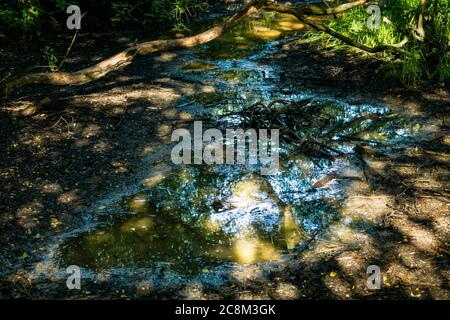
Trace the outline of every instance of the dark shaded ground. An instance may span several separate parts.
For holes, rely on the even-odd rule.
[[[1,217],[2,229],[2,246],[9,255],[20,257],[26,249],[25,243],[32,241],[43,241],[46,231],[61,221],[76,219],[74,212],[84,209],[86,204],[100,196],[102,192],[119,184],[139,168],[139,163],[151,150],[153,143],[158,144],[167,132],[156,132],[163,125],[154,122],[163,115],[165,109],[175,105],[182,94],[199,88],[192,84],[162,77],[163,67],[156,57],[139,60],[123,73],[113,74],[98,82],[84,86],[59,88],[47,87],[26,88],[3,100],[0,129],[1,133],[0,147],[4,155],[1,159],[1,194],[0,206],[3,213]],[[66,69],[94,63],[131,44],[132,40],[125,35],[95,35],[91,41],[85,41],[71,53],[77,59],[67,62]],[[26,50],[25,41],[16,46],[2,47],[2,68],[12,70],[24,70],[26,65],[39,64],[40,54],[23,56],[19,52],[36,52],[39,44],[31,43]],[[51,98],[51,103],[33,117],[24,118],[9,111],[37,103],[45,98]]]
[[[276,55],[267,58],[266,63],[276,63],[286,68],[282,85],[287,91],[291,82],[300,83],[306,88],[354,103],[373,101],[382,102],[411,120],[428,124],[426,133],[397,145],[375,150],[361,145],[359,151],[366,164],[367,182],[350,187],[347,212],[364,216],[366,234],[362,236],[364,246],[356,250],[328,247],[326,243],[317,243],[309,253],[300,257],[293,257],[277,269],[264,274],[249,267],[239,272],[235,279],[241,279],[234,284],[212,289],[187,288],[189,298],[273,298],[278,299],[301,298],[424,298],[449,299],[449,263],[448,265],[450,220],[449,211],[449,149],[448,120],[450,95],[447,88],[421,88],[417,90],[406,89],[377,77],[374,72],[379,65],[378,61],[349,53],[334,53],[313,48],[285,45]],[[24,89],[3,100],[2,108],[17,109],[50,98],[52,102],[33,117],[21,118],[4,109],[0,114],[0,195],[1,261],[2,269],[29,267],[39,256],[39,249],[53,236],[79,224],[80,214],[87,206],[110,190],[130,183],[148,162],[154,151],[167,142],[170,126],[157,120],[181,114],[174,108],[182,95],[209,90],[214,84],[190,83],[164,77],[164,62],[176,59],[177,53],[167,53],[140,58],[122,72],[116,72],[95,83],[73,87],[40,87]],[[134,35],[116,34],[81,35],[71,55],[77,59],[68,60],[64,68],[70,70],[93,63],[133,43]],[[41,44],[19,41],[13,45],[8,40],[2,39],[1,60],[1,75],[25,70],[29,66],[42,63],[39,51]],[[45,297],[46,290],[21,278],[19,269],[15,277],[3,278],[0,290],[1,297]],[[384,289],[376,293],[366,291],[363,280],[367,264],[379,264],[385,270]],[[82,293],[82,298],[134,296],[167,298],[174,297],[171,292],[116,292],[111,288],[101,288],[93,286],[95,294]],[[62,49],[71,40],[68,36],[58,42]],[[27,56],[22,52],[35,52]]]

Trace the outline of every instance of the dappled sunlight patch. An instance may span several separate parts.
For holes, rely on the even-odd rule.
[[[217,91],[215,87],[206,85],[205,86],[201,86],[199,90],[196,90],[203,93],[213,93]]]
[[[37,133],[30,136],[24,137],[21,139],[23,144],[31,146],[36,148],[40,148],[46,143],[50,140],[48,136],[43,136],[42,134],[38,133]]]
[[[119,82],[125,82],[132,81],[136,78],[129,76],[123,75],[119,75],[121,76],[117,76],[114,80],[116,81],[114,82],[109,83],[112,84]]]
[[[144,296],[150,294],[154,289],[154,285],[151,281],[147,280],[140,280],[136,285],[136,291],[138,295]]]
[[[227,200],[233,207],[238,208],[244,208],[254,204],[260,202],[264,201],[270,193],[270,186],[267,182],[262,179],[251,175],[239,181],[232,186],[232,196]]]
[[[362,179],[351,179],[350,181],[346,180],[346,185],[343,185],[343,190],[344,188],[345,192],[349,197],[361,195],[359,196],[364,197],[363,195],[370,195],[373,191],[372,185],[367,181]]]
[[[439,236],[445,238],[446,235],[450,234],[450,204],[444,198],[434,197],[421,197],[415,201],[413,208],[414,208],[415,216],[424,220],[429,220],[432,222],[433,230]]]
[[[442,143],[446,145],[450,145],[450,135],[445,135],[442,139]]]
[[[367,221],[375,225],[379,225],[383,220],[386,215],[392,210],[387,206],[392,204],[393,200],[394,200],[392,196],[385,195],[381,194],[373,194],[366,196],[360,196],[354,195],[349,197],[346,201],[342,211],[342,216],[352,218],[356,220],[360,220]]]
[[[359,232],[352,227],[348,225],[344,225],[340,223],[336,224],[334,224],[330,226],[328,233],[331,239],[335,241],[339,241],[343,243],[351,243],[355,241],[359,240],[358,235]]]
[[[128,207],[130,211],[137,213],[143,213],[148,212],[149,208],[149,205],[145,194],[139,194],[137,195],[132,197],[128,202]]]
[[[269,300],[272,298],[265,292],[255,292],[244,290],[246,291],[238,292],[237,294],[235,298],[235,299],[240,300]]]
[[[412,269],[418,268],[427,269],[432,272],[431,263],[426,254],[422,252],[416,247],[412,244],[404,243],[405,244],[400,244],[395,247],[394,253],[401,263],[405,266]]]
[[[88,138],[80,138],[75,141],[75,146],[78,148],[83,148],[88,146],[93,142]]]
[[[239,50],[248,50],[250,47],[250,45],[244,44],[240,44],[235,47]]]
[[[168,62],[172,61],[178,57],[178,54],[174,52],[163,52],[154,58],[155,61],[160,62]]]
[[[395,287],[400,285],[405,286],[404,289],[407,296],[419,298],[418,291],[422,288],[431,288],[435,287],[437,290],[442,285],[442,281],[435,267],[431,266],[420,268],[410,268],[397,261],[395,262],[391,262],[386,268],[386,270],[383,274],[383,286],[390,288],[391,287]]]
[[[155,145],[152,145],[148,144],[143,147],[143,150],[142,155],[145,155],[155,152],[156,148],[157,149]]]
[[[354,279],[358,278],[362,283],[366,275],[367,266],[367,260],[366,262],[367,257],[363,256],[356,252],[348,251],[339,255],[335,260],[341,269],[348,277],[352,277]]]
[[[194,115],[190,113],[182,111],[181,113],[180,111],[178,115],[180,119],[186,120],[190,119],[194,119]]]
[[[194,117],[194,115],[188,112],[175,110],[176,109],[168,109],[162,112],[162,116],[167,119],[174,119],[174,121],[178,120],[179,119],[184,120],[193,119]]]
[[[182,82],[169,78],[162,78],[155,81],[151,88],[147,89],[149,91],[148,96],[149,101],[162,103],[165,106],[171,105],[177,103],[181,95],[192,95],[199,92],[214,92],[216,89],[212,86],[189,82]]]
[[[299,21],[290,21],[284,20],[286,21],[281,21],[279,22],[277,28],[283,31],[299,31],[304,29],[305,27],[305,25]]]
[[[256,181],[252,180],[246,180],[244,181],[238,182],[234,188],[233,194],[230,200],[228,201],[232,203],[234,207],[244,207],[248,206],[261,197],[258,197],[258,193],[261,192],[261,188],[260,184]]]
[[[112,240],[112,236],[110,233],[100,230],[101,231],[97,231],[90,234],[86,237],[86,241],[91,245],[93,246],[97,246],[105,244]]]
[[[189,284],[179,293],[186,299],[189,300],[204,300],[204,292],[203,294],[204,289],[202,283],[198,282],[193,282],[195,283]]]
[[[438,216],[433,217],[433,223],[435,232],[436,231],[440,234],[450,234],[450,219],[449,215],[445,216],[441,216],[437,215]],[[447,204],[447,209],[446,207],[447,212],[450,212],[449,204]]]
[[[263,271],[262,270],[260,266],[256,265],[237,265],[230,271],[230,275],[239,283],[245,284],[252,281],[259,281],[264,279]]]
[[[118,106],[116,106],[112,108],[110,112],[116,116],[120,116],[124,114],[126,111],[124,107]]]
[[[324,283],[329,290],[330,290],[332,294],[341,299],[347,299],[351,298],[352,292],[352,285],[339,273],[341,272],[333,271],[325,275],[324,279]]]
[[[129,171],[127,164],[123,161],[119,159],[115,159],[111,160],[111,166],[113,169],[115,173],[125,173]]]
[[[294,249],[298,245],[305,240],[306,234],[305,230],[302,229],[296,219],[292,216],[291,209],[288,205],[283,212],[283,217],[281,223],[281,233],[283,237],[286,244],[287,249]]]
[[[104,91],[97,93],[86,94],[81,97],[76,96],[71,99],[71,104],[78,105],[90,105],[96,108],[109,109],[116,107],[123,110],[123,107],[132,103],[139,102],[159,102],[166,106],[172,104],[176,103],[179,98],[180,94],[177,89],[144,85],[135,84],[125,87],[117,87],[108,91]]]
[[[413,245],[422,250],[426,252],[433,253],[437,252],[439,247],[439,242],[436,238],[434,234],[427,228],[411,221],[407,218],[398,217],[396,218],[394,217],[390,219],[390,224],[395,228],[408,237]]]
[[[436,160],[438,162],[446,163],[450,162],[450,154],[442,152],[438,152],[434,153],[430,152],[427,154],[432,158]]]
[[[199,61],[194,61],[187,64],[182,67],[184,70],[191,71],[208,71],[217,68],[217,66],[212,64],[206,63]]]
[[[146,179],[145,178],[144,185],[150,188],[152,188],[156,186],[164,180],[167,176],[165,173],[161,172],[159,172],[152,176]]]
[[[127,91],[126,96],[126,100],[137,101],[160,101],[160,100],[164,101],[164,105],[175,103],[179,98],[179,94],[176,89],[168,88],[148,87],[144,86],[144,87],[135,89],[130,91]]]
[[[96,136],[100,133],[101,128],[99,125],[95,124],[88,124],[90,125],[86,126],[82,132],[82,136],[85,138],[90,138]]]
[[[38,134],[33,137],[32,145],[33,145],[39,148],[41,147],[44,141],[43,137],[40,135]]]
[[[36,227],[41,224],[40,217],[41,219],[41,214],[44,209],[44,205],[38,200],[33,200],[32,202],[27,204],[23,206],[18,209],[15,215],[17,222],[19,226],[26,230],[30,230]]]
[[[332,269],[311,276],[321,284],[316,296],[332,294],[340,298],[347,298],[356,283],[362,281],[368,263],[379,263],[384,268],[392,259],[408,269],[423,268],[433,274],[434,256],[416,254],[428,245],[430,234],[439,230],[435,240],[443,242],[448,232],[449,219],[434,213],[449,209],[425,204],[423,210],[434,211],[427,216],[395,211],[392,206],[401,190],[391,190],[376,177],[365,177],[367,172],[343,169],[342,157],[363,167],[367,149],[360,146],[371,145],[371,150],[389,153],[375,141],[347,140],[343,146],[333,138],[360,138],[388,142],[392,137],[410,133],[400,123],[401,133],[389,134],[383,125],[376,126],[375,119],[388,110],[384,107],[360,104],[367,96],[353,91],[344,83],[338,91],[309,89],[309,76],[321,83],[328,80],[315,73],[315,65],[305,69],[298,84],[285,73],[301,68],[286,50],[278,61],[273,53],[292,40],[269,42],[305,28],[294,16],[261,13],[221,37],[196,49],[152,55],[149,59],[139,59],[137,66],[124,70],[128,75],[113,74],[100,83],[77,89],[72,101],[69,86],[57,92],[66,96],[61,104],[68,103],[69,108],[52,110],[47,123],[40,120],[39,125],[51,125],[63,111],[77,120],[77,128],[69,128],[75,135],[65,134],[66,124],[62,121],[52,129],[52,139],[26,131],[30,146],[48,146],[51,139],[59,145],[43,156],[42,165],[60,173],[61,180],[47,175],[36,184],[32,178],[27,190],[48,193],[34,211],[24,211],[18,222],[24,225],[46,210],[50,200],[59,204],[54,208],[49,205],[51,227],[58,231],[61,226],[68,231],[60,247],[54,250],[60,267],[76,264],[99,276],[109,273],[125,278],[105,278],[101,285],[112,289],[122,286],[123,280],[134,279],[134,283],[124,285],[141,296],[160,294],[178,296],[177,290],[184,289],[184,298],[200,299],[227,286],[234,276],[239,286],[229,291],[228,297],[295,299],[309,294],[310,285],[301,272],[312,266],[306,264],[315,258],[319,269],[332,265]],[[285,99],[300,109],[301,101],[312,98],[308,111],[287,124],[283,118],[273,119],[285,127],[308,127],[302,133],[301,148],[307,147],[305,138],[323,139],[315,146],[312,160],[305,156],[292,165],[283,166],[274,177],[261,178],[252,173],[253,167],[199,166],[175,168],[170,175],[162,169],[172,166],[166,148],[176,123],[161,118],[193,119],[195,113],[188,113],[191,107],[196,111],[215,114],[239,110],[259,100],[265,105],[274,99]],[[379,154],[372,154],[373,158],[366,161],[370,168],[385,174],[415,175],[413,167],[391,168],[392,161],[378,161]],[[436,177],[423,184],[425,176],[419,171],[408,187],[445,189]],[[409,226],[387,225],[385,217],[391,215],[408,215]],[[375,116],[342,131],[340,125],[366,112]],[[355,104],[327,102],[322,92],[350,98]],[[79,217],[72,210],[79,197],[85,202]],[[341,74],[344,70],[339,66],[327,69],[328,74]],[[448,161],[443,154],[428,155],[430,160]],[[64,223],[63,212],[78,221],[71,225]],[[307,122],[308,117],[324,118],[324,123]],[[326,147],[340,148],[326,153],[330,158],[322,159]],[[407,108],[424,109],[428,102],[424,102]],[[325,137],[327,130],[336,128],[336,134]],[[138,279],[141,272],[148,276],[145,282]],[[104,193],[108,195],[100,203],[95,200]],[[295,259],[296,269],[289,263],[284,259]],[[28,183],[29,177],[19,176],[18,180]],[[35,152],[30,154],[40,160],[42,154]],[[300,61],[310,50],[298,54]],[[313,258],[303,263],[303,254]],[[11,198],[15,197],[16,190],[12,189]],[[24,164],[18,171],[27,171]],[[350,65],[360,65],[358,59]],[[443,285],[437,281],[429,285]],[[327,52],[325,58],[335,55]],[[423,151],[416,154],[425,157]]]
[[[173,109],[167,109],[162,112],[162,115],[167,118],[173,118],[177,117],[178,113],[177,110]]]
[[[59,228],[61,225],[61,221],[55,217],[51,217],[50,220],[50,227],[53,229],[59,229]]]
[[[246,38],[255,38],[263,40],[275,40],[284,35],[288,35],[293,32],[304,30],[305,25],[292,15],[280,13],[270,13],[266,12],[262,18],[251,19],[246,22],[243,27],[236,32],[237,35],[234,39],[241,41]]]
[[[58,201],[59,203],[68,204],[73,203],[79,200],[79,197],[76,190],[72,190],[72,191],[65,192],[58,196]]]
[[[274,40],[280,37],[282,33],[281,32],[277,30],[273,30],[265,27],[257,27],[252,31],[252,35],[264,40]]]
[[[418,169],[416,166],[404,165],[400,164],[395,166],[395,170],[400,173],[404,175],[415,175],[418,173]]]
[[[62,191],[62,186],[58,183],[50,183],[50,182],[42,185],[42,189],[44,193],[57,193]]]
[[[138,217],[136,218],[132,218],[127,221],[120,227],[120,231],[123,233],[135,233],[139,235],[143,235],[151,231],[153,225],[153,221],[151,217]]]
[[[412,183],[412,187],[413,187],[419,190],[422,189],[441,189],[445,188],[440,177],[435,177],[424,174],[422,176],[415,179]]]
[[[164,138],[167,139],[168,142],[172,131],[172,126],[168,124],[161,124],[157,126],[156,136],[160,138]]]
[[[233,245],[233,259],[243,264],[251,264],[257,261],[257,253],[258,251],[257,244],[250,240],[244,239],[240,239],[235,241]]]
[[[298,288],[298,287],[291,283],[285,282],[282,282],[278,283],[274,291],[274,294],[276,299],[285,300],[294,300],[299,299],[301,294],[299,289]]]
[[[210,218],[206,218],[203,223],[203,227],[207,232],[211,233],[218,232],[222,230],[222,225],[220,221],[218,220],[211,220]]]
[[[233,260],[241,264],[253,264],[257,262],[270,261],[276,261],[281,259],[281,255],[279,251],[271,244],[256,238],[247,237],[245,238],[235,240],[233,244],[232,251]]]
[[[58,266],[53,263],[54,262],[47,261],[43,260],[45,261],[40,261],[34,266],[33,270],[30,275],[31,280],[32,278],[37,279],[43,276],[49,276],[50,274],[50,278],[58,273]]]
[[[95,144],[94,143],[93,150],[96,152],[103,153],[107,151],[112,149],[112,148],[111,144],[107,141],[100,141]]]

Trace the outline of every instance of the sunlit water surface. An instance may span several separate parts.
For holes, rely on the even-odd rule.
[[[344,196],[334,180],[322,187],[314,187],[315,183],[331,173],[346,172],[347,178],[362,179],[361,172],[346,159],[327,160],[306,158],[300,155],[282,162],[277,174],[265,177],[260,175],[258,167],[242,166],[182,166],[165,175],[161,181],[137,194],[125,197],[118,203],[114,203],[106,215],[100,215],[101,221],[95,229],[67,239],[60,247],[57,257],[61,265],[77,265],[95,272],[110,270],[164,269],[188,278],[200,274],[210,272],[223,265],[250,264],[281,260],[283,254],[300,249],[317,230],[325,230],[330,224],[339,220],[339,215]],[[269,102],[278,98],[295,101],[311,97],[311,93],[304,93],[299,89],[287,94],[279,84],[279,75],[276,64],[269,65],[258,62],[258,58],[272,51],[280,42],[305,28],[302,24],[289,16],[271,15],[253,19],[217,40],[183,55],[171,64],[169,74],[207,83],[213,80],[218,89],[213,92],[196,94],[184,97],[181,105],[206,107],[213,116],[241,109],[258,101]],[[411,131],[408,125],[388,117],[379,121],[367,120],[345,128],[340,134],[381,142],[386,142]],[[388,108],[371,105],[353,105],[323,97],[316,97],[314,102],[322,113],[344,123],[365,114],[389,115]],[[352,152],[352,146],[343,144],[338,146],[341,151]]]

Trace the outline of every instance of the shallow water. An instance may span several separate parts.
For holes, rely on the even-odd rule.
[[[67,239],[60,247],[57,258],[61,266],[76,265],[97,272],[107,270],[164,268],[188,278],[202,273],[209,272],[225,264],[252,264],[280,260],[284,254],[301,248],[317,230],[323,230],[340,219],[340,210],[345,197],[333,178],[322,186],[316,184],[329,174],[340,175],[342,179],[363,179],[362,170],[347,158],[328,160],[297,155],[283,161],[276,174],[268,177],[260,176],[256,166],[182,166],[165,175],[162,180],[134,195],[124,197],[120,203],[115,203],[109,213],[95,229]],[[303,25],[286,16],[272,15],[252,20],[213,42],[185,54],[170,64],[169,74],[207,83],[213,80],[217,91],[186,96],[180,105],[188,103],[205,107],[211,115],[215,116],[242,109],[258,101],[266,103],[279,98],[294,102],[314,96],[309,92],[304,92],[299,88],[286,95],[280,84],[277,66],[260,63],[258,58],[268,53],[290,36],[303,29]],[[329,134],[331,143],[341,135],[384,143],[414,130],[392,116],[386,107],[371,105],[354,105],[324,97],[316,97],[310,106],[312,113],[332,119],[330,128],[312,128],[312,134],[319,138],[322,134]],[[332,147],[351,154],[354,144],[335,141]],[[355,119],[367,114],[378,114],[380,119],[351,122]],[[340,125],[340,130],[330,133],[330,129]]]
[[[122,211],[117,213],[112,220],[104,222],[102,227],[82,235],[67,240],[62,249],[61,257],[65,265],[75,264],[89,269],[102,270],[113,268],[134,268],[153,267],[160,263],[168,264],[169,269],[187,274],[196,273],[205,268],[209,269],[225,261],[241,263],[245,264],[279,259],[282,253],[299,245],[306,237],[305,228],[315,229],[333,219],[336,213],[334,208],[325,204],[318,194],[316,198],[302,204],[293,195],[284,195],[284,199],[292,199],[292,206],[281,200],[276,191],[268,181],[254,173],[248,173],[245,168],[237,169],[230,167],[187,166],[174,171],[161,183],[143,193],[126,198],[121,205]],[[291,179],[290,175],[281,174],[276,180],[282,184],[277,187],[281,193],[286,185],[282,180]],[[316,215],[310,212],[312,207],[320,207],[320,214]],[[297,178],[297,182],[306,183]]]

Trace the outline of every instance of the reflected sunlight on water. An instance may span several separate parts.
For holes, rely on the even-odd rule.
[[[122,201],[114,204],[110,214],[96,229],[67,239],[61,246],[58,257],[62,266],[74,264],[94,271],[151,269],[163,265],[171,271],[189,277],[228,263],[247,264],[280,260],[284,254],[294,250],[304,243],[313,232],[333,226],[334,236],[347,239],[352,238],[352,229],[339,221],[344,197],[335,182],[346,172],[359,171],[353,168],[348,169],[348,159],[312,159],[300,154],[282,162],[279,170],[274,176],[262,177],[257,174],[260,169],[249,166],[184,166],[146,180],[139,193],[124,197]],[[187,103],[196,103],[207,108],[213,116],[239,110],[258,101],[272,101],[276,99],[298,101],[310,96],[299,90],[292,94],[282,94],[275,80],[280,79],[276,66],[260,63],[257,58],[273,49],[274,43],[266,40],[280,39],[303,29],[304,25],[291,16],[272,14],[250,20],[211,43],[181,54],[167,65],[171,75],[197,81],[214,83],[218,89],[186,96]],[[320,96],[310,104],[310,111],[318,116],[331,118],[330,126],[325,128],[312,128],[311,135],[329,134],[333,142],[340,134],[378,142],[386,142],[410,131],[409,125],[389,116],[388,108],[366,104],[354,105]],[[354,143],[336,143],[334,147],[344,152],[353,152]],[[368,114],[365,121],[354,120]]]

